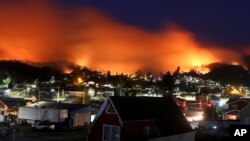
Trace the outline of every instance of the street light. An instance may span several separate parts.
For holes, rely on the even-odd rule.
[[[59,103],[60,93],[60,87],[58,86],[57,99],[57,103]]]
[[[39,97],[38,100],[40,103],[40,89],[38,87],[38,93]]]
[[[28,87],[27,89],[28,95],[27,93],[27,97],[29,97],[30,87]]]
[[[56,91],[52,88],[51,91],[52,92]]]
[[[58,85],[57,90],[58,88],[56,96],[57,103],[59,103],[60,93],[60,87]],[[55,92],[55,89],[53,88],[52,87],[51,92]]]

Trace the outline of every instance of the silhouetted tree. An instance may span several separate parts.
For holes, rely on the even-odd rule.
[[[14,81],[18,83],[26,81],[28,82],[32,82],[36,79],[43,80],[41,81],[46,81],[52,76],[57,74],[58,72],[48,67],[38,67],[24,63],[20,61],[11,61],[4,60],[0,61],[0,73],[8,72],[8,73]]]
[[[165,94],[172,94],[173,89],[174,85],[174,78],[169,71],[164,75],[163,76],[162,81],[161,81],[158,83],[159,87],[163,90]]]
[[[179,65],[175,71],[174,70],[173,77],[178,77],[180,74],[180,69]]]

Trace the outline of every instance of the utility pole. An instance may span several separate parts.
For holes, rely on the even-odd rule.
[[[28,87],[27,90],[27,99],[29,97],[30,89],[30,87]]]
[[[38,89],[39,91],[38,92],[39,96],[38,100],[40,103],[41,92],[40,94],[40,89]]]
[[[62,97],[64,97],[64,89],[62,89]]]
[[[60,94],[59,96],[60,92],[60,87],[58,86],[57,99],[57,103],[59,103],[59,102]]]

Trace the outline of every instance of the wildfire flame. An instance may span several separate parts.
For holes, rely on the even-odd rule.
[[[132,73],[138,70],[157,72],[164,72],[168,70],[174,71],[179,65],[183,71],[189,71],[192,67],[221,61],[233,61],[237,60],[237,54],[231,52],[231,51],[203,44],[195,39],[194,35],[190,32],[173,24],[167,26],[159,32],[152,32],[136,27],[123,24],[118,22],[95,9],[86,7],[81,7],[68,11],[64,11],[58,7],[53,6],[48,0],[29,0],[15,5],[4,1],[0,6],[0,32],[0,59],[13,59],[36,62],[47,62],[59,60],[63,60],[73,62],[77,64],[105,71],[110,70],[115,73]]]

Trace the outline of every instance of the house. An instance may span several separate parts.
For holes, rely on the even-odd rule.
[[[68,103],[77,104],[75,103],[80,104],[89,104],[90,102],[90,96],[86,93],[82,91],[68,91],[68,92],[70,96],[71,97],[66,98],[63,102],[64,103]]]
[[[21,106],[25,106],[28,101],[21,98],[1,98],[0,101],[0,111],[2,111],[4,116],[13,115],[17,115],[18,113],[18,107]]]
[[[192,129],[175,102],[172,97],[128,97],[122,96],[124,97],[113,96],[115,97],[109,97],[103,104],[98,112],[94,121],[89,131],[89,141],[142,141],[176,141],[174,140],[183,141],[195,141],[195,133]]]
[[[250,99],[244,98],[230,98],[227,103],[228,105],[228,109],[226,109],[223,113],[223,120],[240,120],[240,116],[241,110],[245,108],[248,104],[249,106]]]
[[[190,121],[196,121],[203,120],[204,116],[204,109],[206,105],[204,102],[203,104],[201,100],[199,101],[189,101],[182,99],[173,97],[175,101],[184,114],[187,120]]]
[[[239,117],[240,111],[236,109],[231,109],[233,110],[225,110],[223,113],[223,120],[238,120],[241,118]]]
[[[114,96],[115,92],[113,88],[107,87],[102,87],[97,90],[97,95],[102,96],[108,97],[109,96]]]
[[[59,109],[63,110],[66,109],[68,114],[68,119],[64,119],[69,121],[65,121],[68,122],[69,128],[73,128],[82,127],[90,124],[91,118],[91,108],[89,105],[77,104],[59,103],[53,102],[49,102],[42,101],[35,103],[27,106],[30,107],[36,108],[51,109]],[[31,116],[33,116],[32,114],[31,112]],[[35,114],[34,112],[33,114]]]

